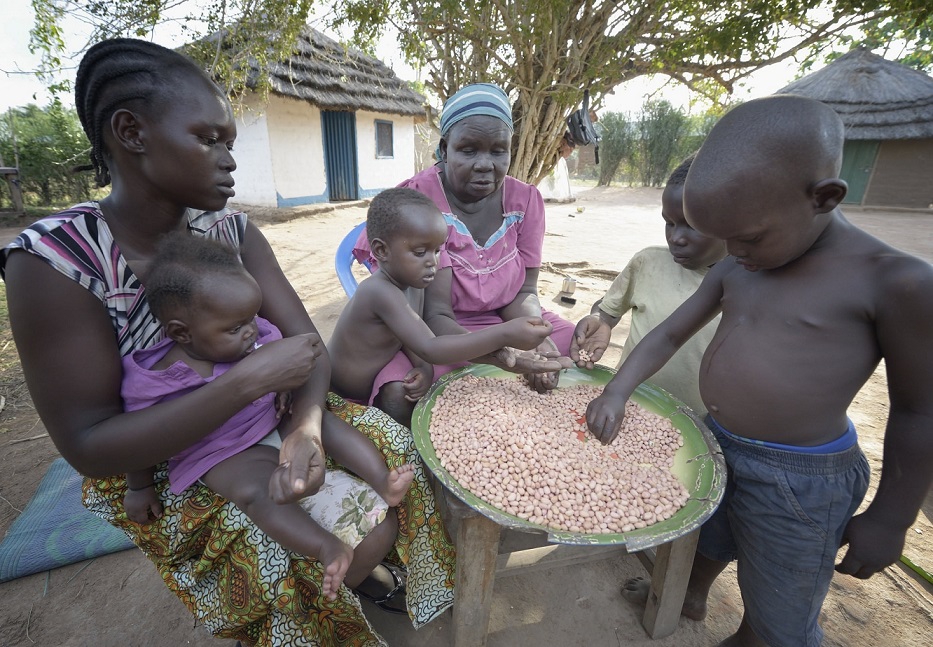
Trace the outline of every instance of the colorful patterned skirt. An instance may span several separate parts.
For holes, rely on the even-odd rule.
[[[88,509],[124,531],[156,566],[166,584],[214,635],[258,646],[356,646],[386,645],[363,615],[357,597],[344,586],[332,602],[321,593],[323,570],[320,562],[291,553],[268,538],[240,510],[199,483],[178,496],[169,491],[164,463],[157,469],[156,478],[164,509],[162,518],[144,527],[127,520],[123,510],[124,476],[84,480],[84,503]],[[411,432],[377,409],[349,403],[331,393],[327,408],[370,438],[385,457],[390,469],[407,462],[415,465],[415,481],[398,509],[399,534],[389,560],[404,565],[408,569],[407,602],[413,626],[419,628],[453,605],[455,552],[437,511],[424,466],[415,449]]]

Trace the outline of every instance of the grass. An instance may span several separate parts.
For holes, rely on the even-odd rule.
[[[18,353],[13,340],[12,332],[10,327],[6,296],[5,284],[0,283],[0,396],[2,396],[2,410],[11,415],[4,415],[0,424],[0,437],[11,430],[11,425],[17,416],[17,412],[24,408],[32,410],[33,406],[26,385]]]
[[[16,214],[10,210],[0,210],[0,227],[20,228],[24,228],[41,218],[51,214],[56,213],[62,210],[65,206],[25,206],[25,214],[21,215]]]
[[[9,378],[11,373],[17,374],[18,378],[14,378],[14,382],[21,377],[20,361],[13,340],[12,333],[9,323],[9,317],[6,296],[5,284],[0,282],[0,393],[7,395],[6,391],[10,387]]]

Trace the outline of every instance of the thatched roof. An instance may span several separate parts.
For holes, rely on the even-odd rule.
[[[291,56],[284,61],[272,65],[268,70],[272,91],[276,94],[307,101],[325,110],[363,110],[402,115],[425,116],[425,98],[413,90],[382,62],[357,50],[347,49],[314,29],[306,27],[302,32]]]
[[[899,63],[889,61],[863,48],[856,48],[824,67],[782,88],[778,93],[803,95],[820,101],[830,106],[839,114],[846,126],[846,138],[853,140],[876,140],[933,138],[933,77]]]

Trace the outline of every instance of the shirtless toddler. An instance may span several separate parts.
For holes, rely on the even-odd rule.
[[[358,402],[371,403],[379,388],[378,374],[402,348],[414,366],[404,380],[407,400],[417,401],[429,388],[433,380],[433,365],[467,361],[507,347],[529,350],[536,348],[552,331],[551,324],[539,317],[521,317],[464,334],[435,336],[412,305],[419,302],[418,295],[433,279],[438,269],[438,254],[447,237],[447,226],[441,212],[430,198],[412,189],[392,188],[379,193],[369,206],[366,228],[373,257],[379,262],[377,271],[361,283],[340,316],[328,345],[332,368],[331,383],[333,390],[341,396]]]

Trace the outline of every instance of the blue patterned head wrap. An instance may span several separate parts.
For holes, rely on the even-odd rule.
[[[477,115],[490,116],[500,119],[508,128],[510,132],[514,132],[510,102],[504,91],[498,86],[488,83],[477,83],[463,87],[445,102],[440,121],[440,127],[441,137],[446,137],[453,126],[460,121],[466,118]],[[442,159],[439,145],[435,152],[437,159]]]
[[[496,85],[488,83],[478,83],[463,87],[446,101],[443,108],[440,124],[441,137],[446,137],[453,125],[468,117],[478,115],[486,115],[496,117],[508,126],[510,132],[514,130],[510,103],[504,91]]]

